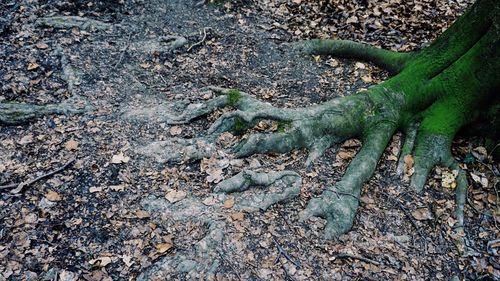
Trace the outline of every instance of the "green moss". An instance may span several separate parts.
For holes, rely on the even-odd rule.
[[[234,127],[233,129],[235,134],[240,135],[244,133],[249,127],[247,123],[245,121],[238,117],[239,118],[236,118],[234,123]]]
[[[279,132],[284,132],[288,129],[291,128],[292,124],[292,121],[278,121],[278,125],[277,130]]]
[[[230,89],[227,95],[228,101],[228,102],[230,106],[233,106],[237,104],[241,98],[241,94],[239,90],[235,89]]]

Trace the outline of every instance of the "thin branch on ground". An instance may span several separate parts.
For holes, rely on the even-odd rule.
[[[123,59],[125,52],[126,52],[130,45],[130,42],[132,34],[133,33],[129,33],[129,35],[125,46],[120,52],[120,56],[118,61],[113,68],[114,69],[116,69],[118,65],[120,65]]]
[[[76,159],[77,158],[73,157],[62,166],[54,170],[40,176],[34,179],[25,181],[18,184],[12,184],[8,185],[0,186],[0,191],[15,188],[9,192],[15,194],[21,193],[21,192],[24,188],[29,186],[41,180],[49,177],[53,175],[62,171],[71,165]]]
[[[193,47],[200,45],[206,40],[207,34],[207,28],[205,28],[207,27],[203,28],[203,38],[199,41],[191,45],[187,50],[188,53]]]
[[[279,257],[282,256],[284,257],[298,268],[302,267],[301,266],[300,263],[291,258],[287,251],[283,249],[279,243],[278,243],[277,239],[273,236],[273,240],[277,247],[279,252],[277,257],[276,258],[275,262],[276,264],[279,260]]]
[[[348,258],[355,259],[369,263],[370,263],[378,266],[382,264],[376,261],[362,256],[345,253],[341,253],[333,256],[338,259],[346,259]]]

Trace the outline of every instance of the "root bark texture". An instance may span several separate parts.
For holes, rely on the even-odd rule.
[[[310,150],[306,165],[310,165],[327,149],[338,145],[348,138],[358,137],[364,142],[361,150],[352,161],[342,179],[332,187],[327,187],[321,196],[310,200],[308,205],[299,217],[304,221],[312,216],[324,217],[327,221],[325,232],[326,238],[334,238],[346,232],[352,227],[359,201],[362,186],[371,177],[382,154],[393,134],[399,130],[407,134],[400,157],[413,155],[415,163],[410,186],[419,191],[423,189],[428,175],[434,166],[441,165],[458,171],[456,182],[456,206],[457,228],[462,228],[464,223],[463,212],[467,186],[466,177],[451,153],[451,142],[459,130],[476,119],[480,111],[488,108],[500,88],[499,82],[500,60],[498,49],[500,34],[499,5],[497,0],[478,0],[468,11],[430,46],[412,54],[403,54],[349,41],[323,40],[314,40],[298,43],[297,48],[308,54],[332,55],[370,61],[385,68],[395,75],[391,78],[362,92],[305,108],[277,108],[268,103],[262,102],[239,90],[212,87],[207,89],[217,94],[214,99],[200,104],[186,106],[179,114],[164,114],[170,124],[187,123],[223,106],[232,106],[234,111],[223,114],[209,129],[203,140],[210,144],[223,132],[232,131],[238,133],[245,132],[262,120],[274,120],[280,125],[277,132],[250,134],[232,149],[237,158],[257,153],[285,153],[293,149],[304,148]],[[243,190],[254,184],[265,186],[274,181],[274,176],[256,174],[246,171],[216,186],[216,190],[223,191]],[[404,171],[404,160],[399,160],[398,173]]]
[[[260,210],[266,210],[271,206],[277,203],[291,200],[299,195],[302,183],[302,179],[300,175],[292,171],[287,171],[266,173],[244,170],[233,177],[220,182],[214,189],[215,192],[231,193],[234,192],[242,192],[247,190],[253,186],[264,187],[269,191],[253,195],[240,195],[238,201],[234,208],[238,210],[250,212]]]
[[[104,22],[87,18],[76,16],[55,16],[51,17],[46,17],[37,19],[36,24],[39,26],[54,27],[52,28],[66,29],[70,28],[77,27],[82,30],[92,31],[95,30],[99,30],[101,31],[110,29],[112,25]]]

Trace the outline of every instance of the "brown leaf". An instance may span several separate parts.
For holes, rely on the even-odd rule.
[[[149,218],[150,218],[150,214],[146,211],[142,210],[139,210],[135,212],[135,216],[140,219]]]
[[[76,142],[76,141],[72,139],[67,142],[66,141],[65,148],[65,149],[69,151],[76,150],[78,147],[78,142]]]
[[[233,207],[235,203],[235,202],[234,198],[229,198],[225,200],[223,206],[225,207],[223,208],[229,209]]]
[[[36,47],[39,49],[47,49],[48,47],[48,45],[47,44],[43,42],[40,42],[36,44]]]
[[[161,254],[162,254],[166,252],[170,249],[171,249],[173,245],[170,243],[162,243],[155,245],[156,251]]]
[[[176,191],[177,190],[172,190],[168,192],[165,197],[170,203],[174,203],[180,201],[185,198],[187,194],[183,191],[182,190]]]
[[[60,195],[57,192],[50,190],[45,194],[45,198],[50,201],[56,202],[57,201],[61,201],[62,199]]]
[[[171,135],[175,136],[181,134],[182,130],[183,129],[177,126],[174,126],[169,129],[171,130],[169,130]]]
[[[244,213],[240,212],[236,213],[231,214],[231,219],[234,221],[242,221],[244,218]]]
[[[432,219],[432,215],[431,211],[427,208],[419,208],[412,212],[412,216],[417,220],[428,220]]]
[[[27,67],[27,70],[34,70],[40,67],[39,66],[37,63],[29,63]]]

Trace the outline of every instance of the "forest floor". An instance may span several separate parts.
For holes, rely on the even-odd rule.
[[[0,2],[0,102],[14,101],[41,104],[80,101],[92,105],[92,110],[78,116],[46,116],[21,126],[0,126],[0,186],[21,183],[52,171],[75,159],[56,174],[20,188],[0,190],[0,280],[341,280],[448,280],[453,276],[469,280],[500,279],[500,216],[498,190],[499,163],[493,161],[480,138],[456,139],[453,148],[454,155],[465,165],[470,185],[465,214],[465,229],[470,254],[462,256],[454,243],[453,230],[454,191],[445,184],[445,170],[434,169],[423,194],[415,194],[395,172],[402,135],[394,136],[371,180],[364,186],[360,206],[352,230],[337,240],[329,241],[323,238],[324,219],[298,222],[298,214],[310,199],[338,181],[361,144],[351,139],[338,150],[330,149],[307,170],[304,166],[306,152],[301,150],[286,154],[257,155],[237,160],[225,148],[242,137],[227,133],[220,139],[212,156],[192,163],[165,163],[166,152],[140,153],[149,144],[178,137],[191,138],[203,135],[214,120],[229,108],[224,108],[189,124],[168,126],[161,114],[160,105],[201,102],[214,95],[203,87],[214,86],[239,89],[276,106],[302,107],[353,93],[385,79],[389,75],[370,64],[327,57],[305,56],[292,52],[289,43],[308,38],[335,38],[356,40],[399,51],[417,50],[437,37],[467,8],[469,1],[362,1],[287,1],[283,0],[225,1],[154,0],[96,1],[8,0]],[[246,192],[227,195],[212,193],[216,183],[233,176],[244,169],[266,172],[288,170],[297,172],[302,178],[300,197],[273,206],[265,211],[245,212],[235,209],[241,197],[267,190],[252,188]],[[44,18],[53,16],[81,16],[86,24],[66,28],[44,23]],[[172,51],[166,36],[183,36],[188,42]]]

